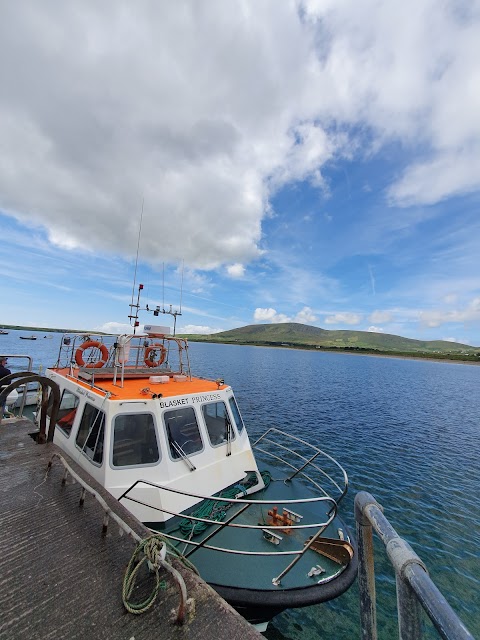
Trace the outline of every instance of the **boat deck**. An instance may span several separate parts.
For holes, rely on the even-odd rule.
[[[176,585],[166,572],[161,578],[165,587],[150,611],[142,615],[133,615],[126,612],[122,602],[122,583],[125,570],[136,545],[127,535],[120,536],[118,526],[111,520],[106,536],[102,536],[103,509],[95,499],[87,494],[84,506],[79,508],[80,486],[69,476],[66,484],[62,486],[63,466],[56,461],[47,477],[45,471],[53,453],[60,451],[54,444],[38,445],[28,436],[33,424],[23,419],[6,419],[0,425],[0,639],[17,640],[40,638],[44,640],[66,638],[73,639],[130,640],[171,639],[226,638],[248,640],[262,637],[206,584],[177,561],[172,563],[184,578],[189,597],[195,601],[182,628],[172,624],[172,611],[177,611],[179,599]],[[90,484],[115,512],[142,538],[148,531],[90,478]],[[82,478],[86,475],[72,461],[72,466]]]
[[[186,380],[176,381],[176,375],[171,372],[154,369],[144,369],[132,368],[131,372],[127,369],[122,388],[120,384],[120,373],[117,374],[116,385],[113,381],[113,368],[94,369],[90,368],[82,368],[75,371],[75,381],[85,388],[95,392],[96,388],[111,393],[111,400],[145,399],[155,394],[159,397],[168,397],[199,393],[211,393],[219,389],[225,389],[227,385],[203,378],[182,376]],[[50,369],[65,377],[69,376],[70,368]],[[149,378],[155,378],[168,375],[169,381],[165,383],[155,383]]]

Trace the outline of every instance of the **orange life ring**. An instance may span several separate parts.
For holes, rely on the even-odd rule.
[[[166,348],[161,344],[153,344],[145,349],[145,353],[144,360],[145,364],[149,367],[156,367],[161,365],[165,361],[166,355]],[[150,352],[160,350],[160,356],[158,360],[150,359]]]
[[[76,351],[75,354],[75,360],[78,366],[86,366],[86,368],[100,368],[104,366],[108,360],[109,354],[107,347],[103,343],[96,341],[90,341],[92,340],[84,342]],[[98,348],[101,353],[101,359],[96,362],[90,362],[85,365],[85,362],[83,358],[83,354],[85,350],[91,348]]]

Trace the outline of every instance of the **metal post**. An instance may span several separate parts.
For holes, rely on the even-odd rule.
[[[359,560],[358,573],[358,578],[360,601],[361,634],[362,640],[377,640],[376,605],[376,598],[374,564],[373,531],[371,523],[364,515],[363,510],[367,504],[373,503],[380,508],[381,508],[372,496],[364,492],[356,494],[355,501],[355,517]]]
[[[365,492],[359,492],[355,498],[355,516],[357,527],[359,562],[358,576],[360,593],[360,610],[363,640],[377,640],[376,622],[373,547],[372,535],[374,529],[385,546],[388,557],[395,571],[397,588],[398,622],[400,640],[422,640],[422,609],[424,610],[441,636],[445,640],[474,640],[472,636],[452,609],[428,575],[426,566],[405,540],[400,537],[385,517],[382,508],[371,495]]]
[[[473,636],[458,617],[442,594],[436,586],[431,580],[428,574],[417,564],[410,564],[405,569],[405,576],[419,601],[441,637],[446,640],[452,639],[459,640],[474,640]]]
[[[398,616],[399,640],[421,640],[422,636],[422,629],[421,618],[422,608],[413,590],[410,586],[400,574],[396,572],[397,604]]]

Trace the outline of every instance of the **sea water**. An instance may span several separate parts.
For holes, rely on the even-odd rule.
[[[204,377],[223,378],[232,386],[252,441],[269,427],[276,427],[310,441],[337,459],[348,472],[350,487],[342,508],[347,522],[354,531],[353,501],[356,491],[368,491],[383,505],[385,514],[400,535],[406,539],[426,564],[433,580],[474,636],[480,636],[480,556],[478,542],[480,527],[480,366],[424,360],[410,360],[324,352],[199,343],[190,343],[190,356],[193,372]],[[360,638],[357,585],[335,601],[297,610],[289,610],[273,619],[265,635],[270,640],[291,640]],[[388,640],[397,637],[395,579],[380,542],[375,542],[379,639]],[[0,353],[33,355],[35,372],[53,363],[58,353],[60,334],[37,333],[37,341],[20,340],[18,335],[32,335],[30,331],[10,331],[9,336],[0,336]],[[437,637],[427,623],[425,637]],[[15,361],[11,358],[9,366],[13,371]]]

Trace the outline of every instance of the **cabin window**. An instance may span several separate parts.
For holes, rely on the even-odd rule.
[[[66,388],[63,392],[60,403],[57,419],[56,426],[60,428],[65,435],[69,436],[71,432],[73,423],[75,418],[80,398],[68,390]]]
[[[114,421],[113,438],[113,451],[112,460],[113,466],[126,466],[156,464],[159,459],[159,450],[153,416],[146,413],[144,414],[128,414],[117,416]]]
[[[244,424],[234,397],[231,397],[229,400],[230,408],[233,415],[236,426],[239,433],[241,433],[242,432],[244,428]]]
[[[105,413],[86,402],[83,412],[76,440],[77,445],[91,461],[100,465],[103,460],[104,436]]]
[[[234,440],[234,434],[231,421],[228,415],[226,406],[224,402],[216,402],[203,405],[202,407],[202,411],[208,434],[212,446],[223,444],[230,440]]]
[[[177,459],[190,455],[202,450],[203,446],[197,421],[193,408],[186,407],[164,412],[164,419],[170,451],[172,458]]]

